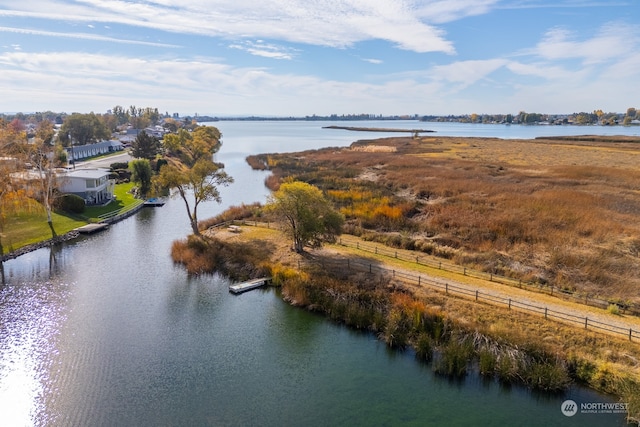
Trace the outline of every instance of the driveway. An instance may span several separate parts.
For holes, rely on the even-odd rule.
[[[132,160],[134,158],[126,151],[118,154],[99,158],[87,160],[77,161],[75,167],[78,168],[102,168],[109,169],[112,163],[123,162],[127,162]]]

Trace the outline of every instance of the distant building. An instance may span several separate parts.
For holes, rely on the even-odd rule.
[[[66,148],[67,157],[69,161],[83,159],[109,153],[123,150],[124,146],[121,141],[113,140],[108,141],[102,141],[97,143],[78,146],[72,146]]]

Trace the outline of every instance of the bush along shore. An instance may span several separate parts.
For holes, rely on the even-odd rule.
[[[492,329],[490,322],[465,321],[455,317],[433,301],[418,297],[388,277],[362,273],[332,272],[309,260],[309,253],[294,264],[289,261],[282,263],[269,243],[252,243],[242,239],[231,240],[190,237],[173,243],[172,254],[174,261],[184,265],[191,274],[217,271],[239,281],[252,277],[271,276],[273,285],[281,288],[282,297],[291,304],[324,314],[329,318],[360,330],[370,331],[390,347],[397,349],[413,349],[418,359],[431,365],[436,373],[452,377],[462,377],[472,370],[478,370],[482,376],[508,384],[522,384],[531,388],[551,392],[562,392],[574,382],[586,385],[596,390],[614,395],[627,404],[629,422],[640,423],[640,383],[633,374],[619,368],[617,364],[590,360],[570,347],[565,352],[547,344],[539,337]],[[585,335],[583,345],[597,345],[593,336]]]

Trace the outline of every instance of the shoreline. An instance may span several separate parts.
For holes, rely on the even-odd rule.
[[[47,247],[53,246],[57,244],[66,242],[77,238],[81,235],[77,230],[73,230],[66,233],[49,239],[34,243],[23,246],[13,251],[8,252],[0,257],[0,263],[14,259],[31,252]]]
[[[61,235],[34,243],[23,246],[0,256],[0,264],[6,261],[18,258],[18,257],[42,248],[48,247],[75,239],[79,237],[81,233],[76,229],[75,229]],[[134,208],[121,214],[107,220],[102,221],[102,223],[109,225],[116,223],[129,217],[140,211],[141,209],[145,207],[144,202]]]

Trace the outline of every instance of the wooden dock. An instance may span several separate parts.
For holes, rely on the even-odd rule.
[[[238,294],[251,290],[264,286],[272,280],[269,276],[264,278],[255,279],[240,283],[234,284],[229,286],[229,290],[231,293]]]
[[[82,234],[89,234],[106,229],[109,225],[105,223],[91,223],[75,229],[75,231],[76,231]]]

